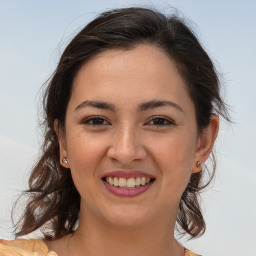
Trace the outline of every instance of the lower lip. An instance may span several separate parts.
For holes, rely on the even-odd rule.
[[[139,186],[131,189],[127,189],[114,186],[111,185],[104,181],[103,182],[104,184],[109,191],[113,194],[117,196],[124,197],[134,197],[139,195],[145,192],[151,187],[154,182],[154,181],[147,184],[143,186]]]

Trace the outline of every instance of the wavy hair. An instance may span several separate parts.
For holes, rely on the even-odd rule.
[[[62,167],[59,162],[60,156],[58,138],[54,129],[54,121],[58,120],[59,128],[64,128],[67,105],[71,95],[74,78],[83,64],[101,52],[111,49],[131,49],[140,44],[153,45],[163,50],[176,64],[181,75],[186,83],[189,94],[195,106],[198,131],[202,132],[209,124],[211,114],[220,115],[229,120],[227,108],[220,95],[220,83],[213,63],[199,42],[195,35],[183,19],[175,15],[167,16],[155,10],[134,7],[128,8],[116,9],[102,13],[81,30],[68,45],[62,55],[54,73],[48,82],[43,99],[44,119],[44,141],[42,147],[42,155],[34,167],[29,180],[29,189],[24,193],[30,196],[22,216],[16,224],[15,232],[17,236],[25,235],[46,226],[48,231],[43,230],[45,239],[57,239],[74,231],[79,220],[80,204],[80,196],[74,184],[69,170]],[[203,177],[206,167],[204,165],[204,171],[192,174],[188,185],[181,198],[177,218],[177,227],[181,233],[188,234],[193,238],[203,234],[206,227],[199,202],[199,195],[201,190],[208,186],[215,173],[215,161],[213,156],[213,164],[206,181]]]

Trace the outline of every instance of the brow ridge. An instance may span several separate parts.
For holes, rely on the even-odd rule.
[[[115,110],[115,106],[113,104],[102,101],[96,101],[86,100],[82,102],[74,109],[77,110],[86,106],[91,106],[96,108],[110,110],[114,111]]]
[[[182,112],[184,112],[182,108],[177,104],[174,102],[167,100],[151,100],[151,101],[143,103],[139,105],[139,110],[141,111],[145,111],[149,109],[160,107],[166,106],[170,106],[175,108]]]
[[[174,102],[167,100],[153,100],[146,102],[142,103],[138,106],[138,110],[140,111],[144,111],[155,108],[166,106],[170,106],[175,108],[182,112],[184,112],[183,110],[179,105]],[[86,106],[91,106],[96,108],[108,110],[115,111],[116,108],[113,104],[102,101],[96,101],[86,100],[82,102],[74,109],[77,110]]]

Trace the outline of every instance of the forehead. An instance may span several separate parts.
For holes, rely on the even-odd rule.
[[[129,97],[132,97],[133,102],[136,100],[146,101],[155,98],[165,98],[177,101],[181,101],[185,99],[190,100],[185,83],[178,70],[174,61],[162,50],[154,46],[144,45],[140,45],[132,49],[128,50],[119,49],[107,50],[97,55],[82,66],[74,80],[72,96],[72,100],[78,101],[84,99],[106,100],[109,98],[122,101],[128,101]]]

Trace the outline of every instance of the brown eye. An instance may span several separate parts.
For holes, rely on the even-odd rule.
[[[83,125],[84,124],[95,126],[109,125],[109,121],[108,123],[104,118],[100,117],[91,117],[86,119],[83,121]]]
[[[152,118],[147,124],[147,125],[160,126],[165,126],[174,125],[174,122],[169,119],[168,119],[164,117],[154,117],[156,118]]]

